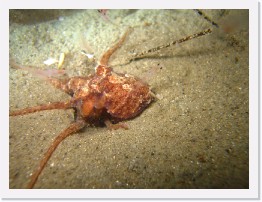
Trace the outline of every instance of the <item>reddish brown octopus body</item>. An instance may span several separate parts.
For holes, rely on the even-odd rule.
[[[72,96],[72,99],[66,102],[56,102],[45,105],[37,106],[10,112],[10,116],[24,115],[29,113],[33,113],[38,111],[56,109],[65,109],[74,108],[76,111],[76,120],[67,128],[58,135],[43,157],[38,167],[32,176],[27,188],[33,188],[38,178],[52,154],[60,143],[68,136],[78,131],[88,124],[112,123],[108,121],[118,122],[122,120],[130,119],[135,117],[145,109],[150,104],[153,99],[153,97],[148,85],[139,79],[127,74],[119,74],[114,72],[108,65],[108,61],[110,57],[123,43],[129,31],[127,31],[117,44],[116,44],[105,53],[102,57],[99,64],[95,70],[95,74],[85,77],[74,77],[63,80],[52,78],[48,78],[51,84]],[[115,129],[124,125],[110,125]]]

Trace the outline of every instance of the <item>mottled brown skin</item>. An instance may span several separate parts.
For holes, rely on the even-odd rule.
[[[33,188],[38,178],[52,154],[60,143],[67,137],[72,134],[75,133],[88,124],[97,124],[106,123],[113,128],[125,127],[122,125],[113,125],[108,121],[111,121],[115,123],[124,120],[130,119],[135,117],[140,113],[150,104],[153,99],[152,94],[147,84],[131,75],[115,73],[108,65],[108,61],[111,55],[121,46],[130,30],[128,30],[120,40],[120,41],[107,51],[102,57],[99,64],[96,68],[95,74],[85,77],[74,77],[63,80],[52,78],[48,78],[51,84],[72,96],[72,99],[66,102],[59,102],[33,107],[10,112],[10,116],[15,116],[28,114],[44,110],[59,109],[65,109],[74,108],[76,112],[76,120],[66,129],[59,134],[48,149],[35,172],[33,174],[27,188]]]

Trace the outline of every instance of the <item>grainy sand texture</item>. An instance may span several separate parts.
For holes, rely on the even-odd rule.
[[[10,58],[17,63],[37,69],[57,69],[57,63],[47,67],[43,62],[49,58],[58,59],[61,52],[66,54],[62,67],[70,77],[94,73],[94,69],[102,54],[110,47],[117,42],[129,27],[134,28],[123,44],[109,60],[115,72],[131,74],[141,78],[149,84],[156,97],[155,101],[139,116],[131,120],[125,121],[129,128],[111,131],[105,127],[89,127],[69,137],[61,143],[50,159],[35,185],[35,188],[55,189],[126,188],[226,188],[249,188],[249,93],[248,10],[202,10],[205,14],[218,24],[218,29],[193,10],[108,10],[105,17],[96,10],[10,10]],[[44,111],[22,116],[10,117],[10,147],[9,160],[10,188],[17,189],[25,188],[42,157],[54,138],[74,120],[74,111],[70,109]],[[18,70],[10,66],[9,72],[10,98],[10,111],[52,102],[69,100],[70,96],[55,88],[47,82],[28,71]],[[150,49],[199,32],[211,27],[212,33],[156,52],[139,59],[129,62],[133,54]],[[81,54],[81,50],[94,55],[94,60],[89,60],[85,55]]]

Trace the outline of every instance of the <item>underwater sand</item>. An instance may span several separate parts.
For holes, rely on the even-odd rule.
[[[241,24],[228,34],[216,28],[192,10],[108,10],[108,19],[104,18],[95,10],[51,11],[10,11],[10,57],[20,64],[34,66],[39,69],[56,68],[56,65],[48,67],[42,63],[49,58],[58,58],[61,52],[66,52],[66,57],[63,65],[69,76],[86,75],[94,72],[95,62],[89,60],[79,52],[84,49],[89,53],[94,53],[97,59],[122,36],[129,26],[134,27],[133,32],[129,35],[124,44],[111,58],[110,63],[116,72],[133,74],[147,81],[158,98],[139,116],[124,122],[129,126],[129,130],[121,130],[111,131],[105,127],[88,127],[64,140],[54,153],[37,181],[35,188],[210,188],[249,188],[249,102],[248,17],[248,10],[209,10],[205,13],[218,24],[223,25],[231,19],[241,19]],[[32,173],[38,165],[42,157],[54,138],[74,120],[73,110],[52,110],[10,118],[10,152],[9,157],[10,188],[20,189],[26,187]],[[25,71],[17,70],[10,67],[10,111],[51,102],[69,100],[69,96],[37,77]],[[158,52],[151,56],[128,63],[133,53],[146,50],[201,31],[212,27],[213,33]]]

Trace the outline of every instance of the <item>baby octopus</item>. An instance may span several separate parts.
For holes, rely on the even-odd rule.
[[[150,90],[149,86],[141,80],[131,75],[115,73],[108,65],[109,57],[122,45],[130,30],[130,28],[121,38],[117,43],[103,54],[98,65],[95,69],[95,73],[86,77],[78,76],[66,79],[47,78],[50,83],[55,87],[67,93],[72,97],[69,101],[63,102],[57,102],[18,110],[10,112],[9,116],[15,116],[28,114],[44,110],[61,109],[67,109],[71,108],[75,109],[75,121],[72,123],[56,137],[44,155],[39,165],[32,175],[27,188],[33,188],[39,176],[46,165],[49,159],[55,150],[62,141],[69,136],[77,132],[88,124],[98,125],[104,123],[108,126],[114,129],[121,127],[126,128],[123,124],[111,124],[136,117],[153,101],[153,94]]]

